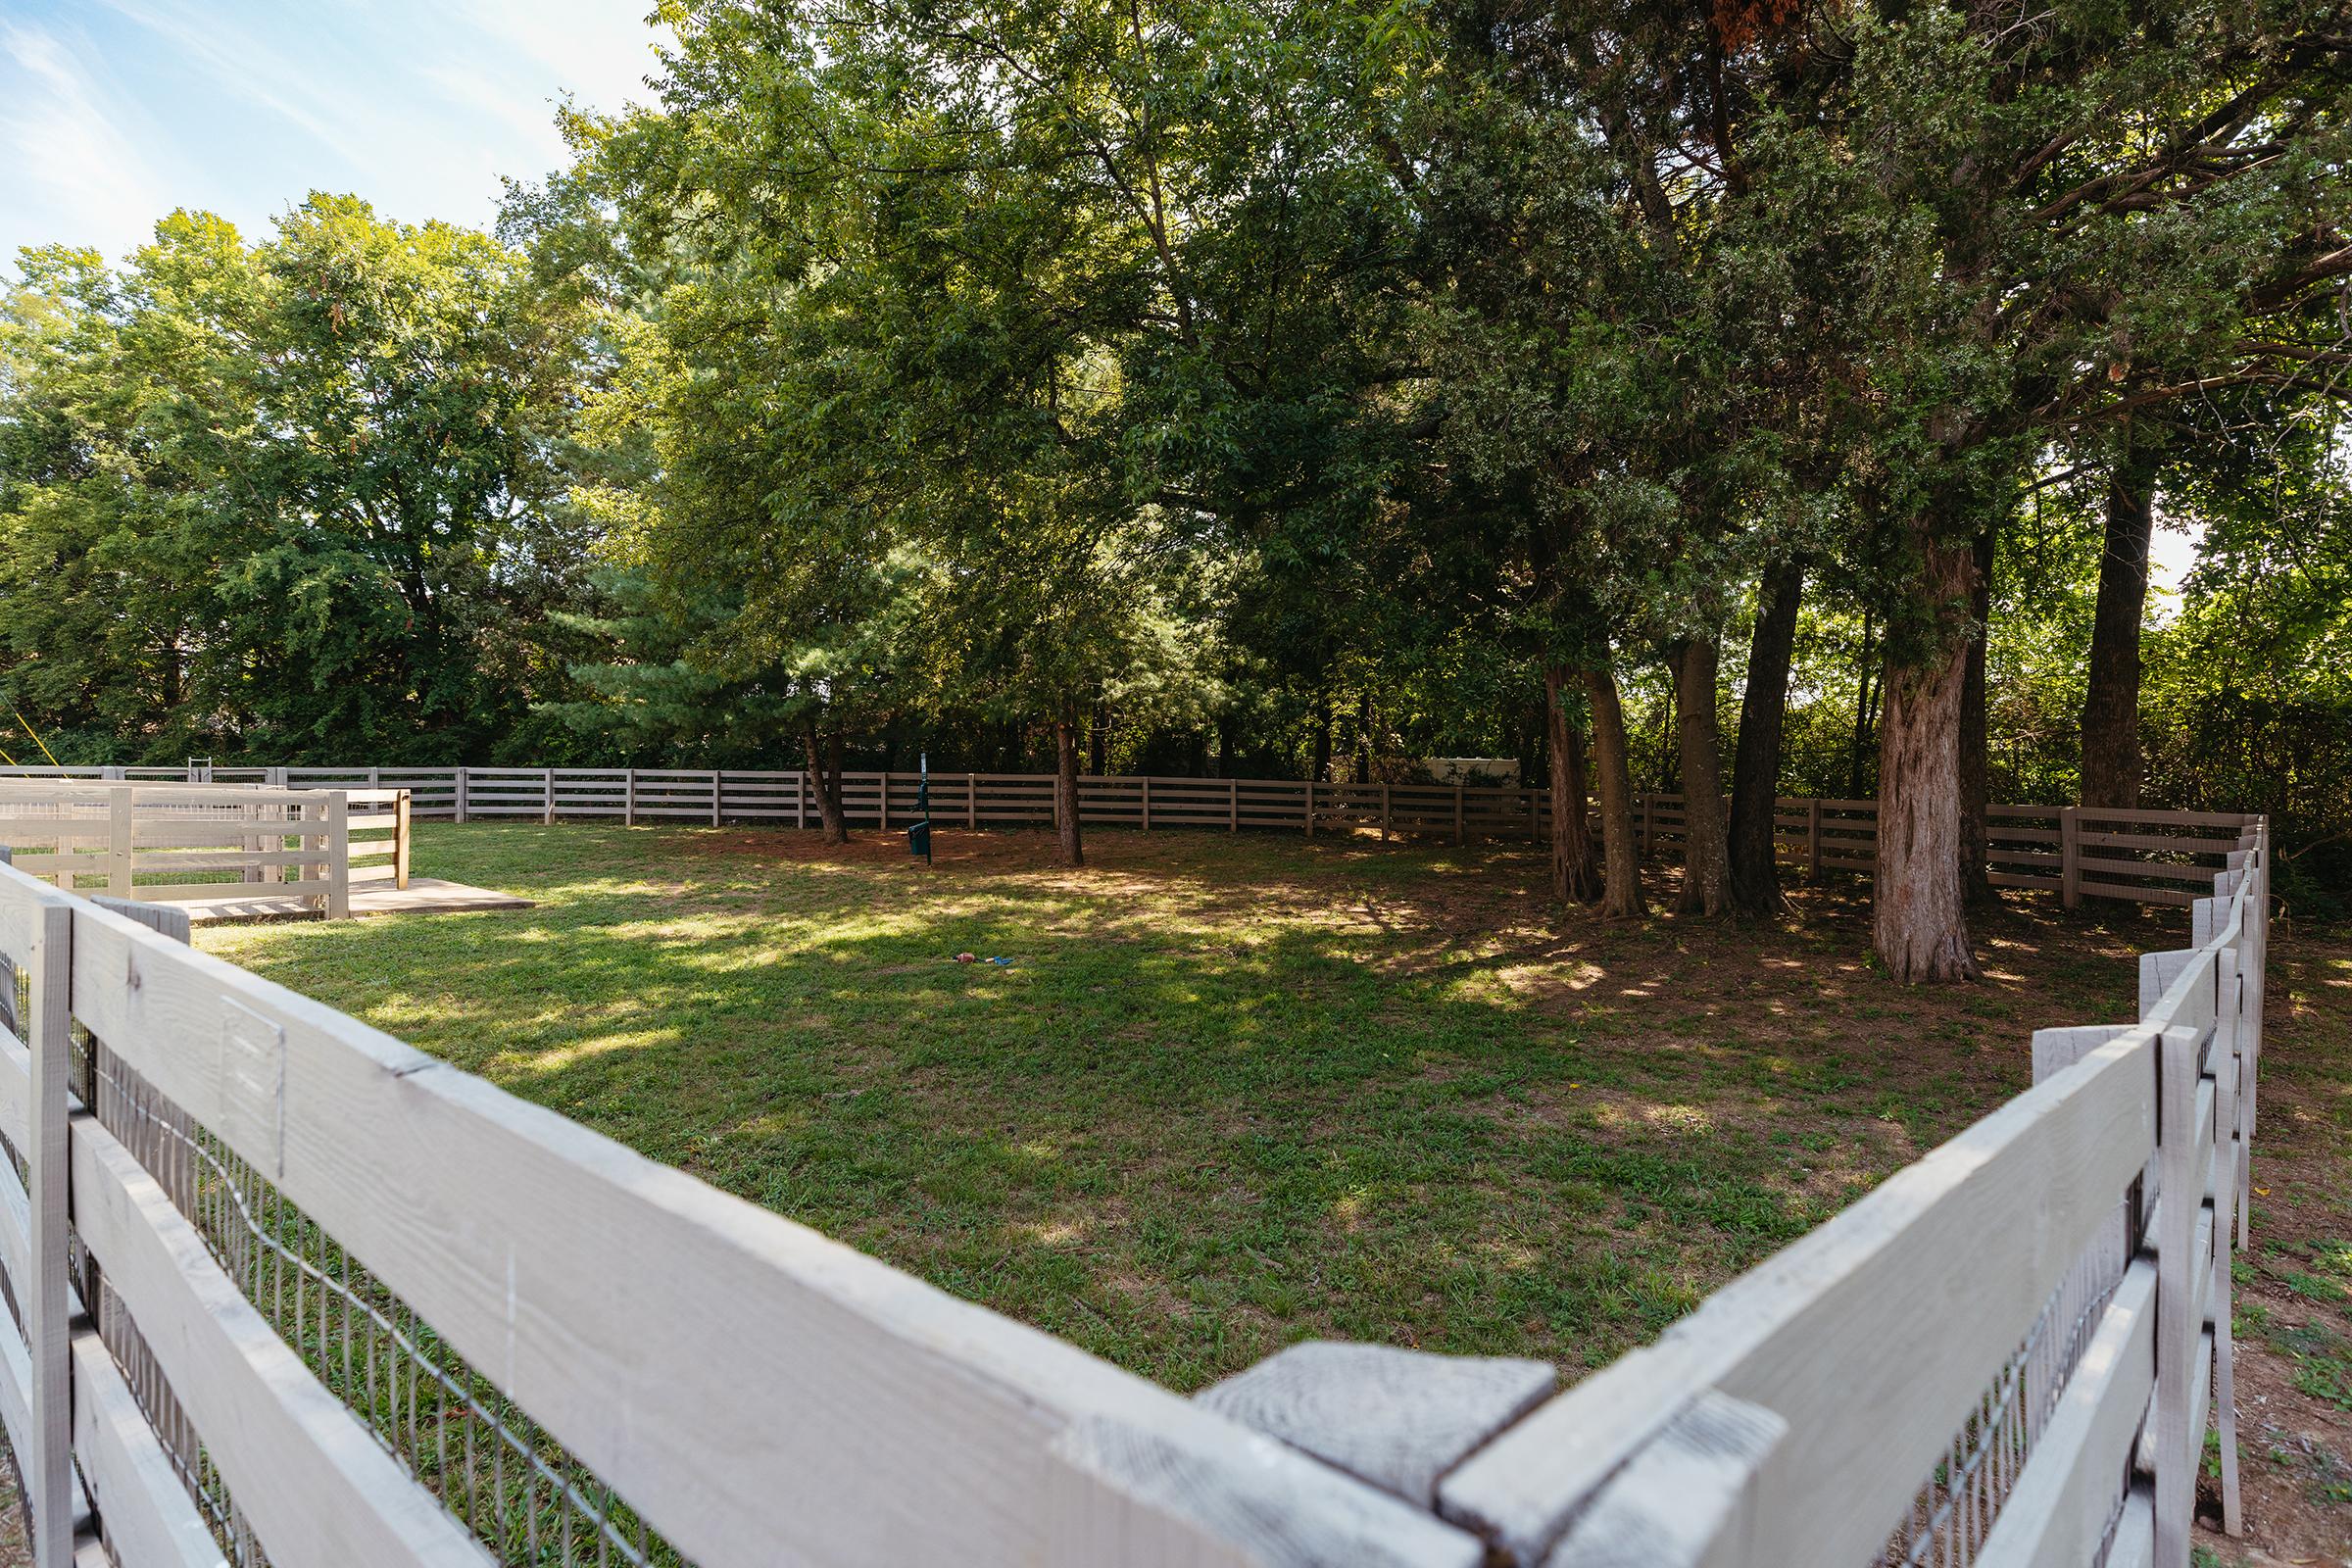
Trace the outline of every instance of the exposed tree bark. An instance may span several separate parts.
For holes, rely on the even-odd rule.
[[[1676,905],[1679,912],[1715,916],[1729,911],[1729,856],[1721,775],[1720,720],[1717,703],[1718,645],[1709,637],[1691,639],[1675,650],[1674,662],[1679,758],[1684,799],[1684,883]]]
[[[1635,827],[1629,753],[1622,704],[1613,671],[1605,666],[1581,672],[1593,717],[1592,753],[1603,830],[1604,886],[1601,912],[1604,918],[1639,918],[1647,912],[1640,872],[1640,849]]]
[[[825,738],[821,745],[816,723],[811,719],[804,724],[804,737],[808,774],[818,808],[824,842],[831,844],[847,843],[850,837],[841,796],[841,737],[837,732]]]
[[[1786,721],[1788,688],[1804,577],[1802,564],[1791,560],[1769,567],[1759,584],[1757,623],[1750,649],[1734,766],[1729,836],[1730,877],[1734,907],[1743,914],[1771,917],[1787,907],[1780,884],[1775,829],[1777,794]]]
[[[1976,581],[1970,608],[1971,619],[1960,710],[1957,762],[1961,815],[1960,836],[1960,876],[1964,900],[1972,908],[1997,906],[2000,898],[1990,879],[1988,836],[1988,723],[1986,678],[1986,654],[1996,535],[1989,527],[1979,534],[1973,553]]]
[[[1054,794],[1059,864],[1076,867],[1084,864],[1078,792],[1080,746],[1079,726],[1072,719],[1055,722],[1056,767]]]
[[[1592,902],[1602,894],[1602,872],[1589,829],[1590,793],[1581,728],[1570,721],[1564,703],[1570,672],[1561,665],[1546,665],[1544,673],[1551,827],[1551,883],[1554,899],[1563,904]]]
[[[1979,977],[1970,945],[1960,882],[1959,717],[1968,653],[1965,631],[1956,614],[1973,593],[1974,563],[1972,551],[1931,538],[1923,540],[1919,602],[1936,608],[1936,623],[1916,638],[1888,637],[1881,732],[1874,922],[1875,948],[1893,979],[1904,983],[1955,981]]]
[[[2128,447],[2111,476],[2082,728],[2081,804],[2131,808],[2138,804],[2142,769],[2138,730],[2138,702],[2141,679],[2140,635],[2146,601],[2154,507],[2155,459],[2145,447]]]

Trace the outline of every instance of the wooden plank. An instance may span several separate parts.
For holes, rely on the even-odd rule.
[[[1980,1568],[2074,1568],[2096,1560],[2155,1381],[2156,1269],[2145,1260],[2132,1262],[2103,1314],[2019,1479],[1983,1544]]]
[[[74,1418],[75,1451],[117,1557],[131,1568],[225,1568],[225,1558],[191,1500],[170,1457],[96,1332],[78,1334],[71,1348],[75,1396]]]
[[[1733,1568],[1760,1560],[1752,1537],[1759,1473],[1772,1452],[1788,1436],[1788,1424],[1773,1411],[1706,1390],[1698,1393],[1620,1473],[1544,1562],[1544,1568]]]
[[[2194,1504],[2195,1471],[2200,1434],[2189,1431],[2192,1375],[2199,1326],[2189,1308],[2196,1276],[2191,1253],[2203,1182],[2196,1174],[2194,1126],[2200,1040],[2194,1028],[2167,1028],[2161,1038],[2160,1073],[2163,1139],[2159,1153],[2164,1192],[2153,1224],[2157,1249],[2156,1396],[2149,1427],[2156,1489],[2156,1558],[2161,1563],[2186,1563]]]
[[[1297,1344],[1198,1394],[1195,1401],[1252,1430],[1271,1436],[1427,1509],[1435,1506],[1436,1478],[1546,1397],[1556,1388],[1557,1374],[1548,1362],[1517,1358],[1442,1355],[1388,1346],[1322,1342]]]
[[[1683,1399],[1707,1386],[1781,1413],[1795,1434],[1770,1459],[1758,1503],[1759,1562],[1866,1561],[1995,1369],[2015,1347],[2154,1149],[2154,1041],[2144,1028],[2115,1041],[2017,1099],[1891,1178],[1869,1197],[1713,1296],[1652,1347],[1621,1358],[1507,1432],[1441,1483],[1442,1508],[1527,1561],[1540,1560],[1576,1511]],[[1930,1315],[1945,1326],[1925,1340],[1917,1324]],[[1970,1302],[1956,1318],[1944,1304]]]
[[[90,1117],[72,1126],[76,1226],[150,1348],[178,1400],[272,1560],[285,1565],[480,1568],[491,1561],[487,1553],[309,1371],[220,1268],[196,1231],[130,1152]]]
[[[1047,1336],[989,1313],[427,1057],[371,1029],[205,955],[168,947],[104,911],[76,912],[83,1018],[134,1070],[275,1177],[280,1187],[691,1557],[707,1564],[912,1561],[1078,1565],[1101,1541],[1150,1537],[1203,1563],[1477,1564],[1479,1544],[1420,1512]],[[220,1035],[228,1006],[283,1032],[281,1095],[220,1070]]]
[[[2079,887],[2081,897],[2098,897],[2124,902],[2186,906],[2194,902],[2195,895],[2185,889],[2153,887],[2084,881]]]
[[[2193,884],[2202,890],[2210,887],[2214,873],[2214,867],[2149,861],[2124,860],[2084,856],[2078,858],[2078,869],[2087,875],[2132,875],[2166,881]]]
[[[31,938],[23,966],[29,978],[25,1135],[16,1146],[28,1166],[25,1268],[12,1281],[25,1333],[30,1381],[29,1445],[16,1451],[33,1529],[33,1568],[61,1568],[71,1560],[73,1499],[69,1278],[70,1218],[67,1115],[72,1070],[70,995],[74,901],[24,880],[12,870],[0,874],[15,881]]]

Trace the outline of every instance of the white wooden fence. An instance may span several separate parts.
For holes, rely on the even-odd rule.
[[[1,1418],[27,1484],[39,1568],[272,1562],[281,1568],[506,1563],[1242,1565],[1776,1568],[1931,1562],[2182,1567],[2203,1433],[2219,1428],[2225,1504],[2236,1528],[2229,1250],[2243,1243],[2262,1012],[2269,846],[2258,820],[2193,909],[2195,947],[2142,958],[2139,1024],[2036,1033],[2036,1086],[1717,1295],[1656,1343],[1554,1396],[1548,1367],[1361,1347],[1298,1346],[1189,1401],[619,1147],[325,1007],[174,942],[172,910],[76,898],[0,865],[0,953],[12,967],[0,1042]]]
[[[220,898],[235,883],[263,883],[336,919],[348,914],[351,886],[381,879],[405,889],[410,877],[411,807],[407,792],[397,789],[344,790],[0,778],[0,845],[13,850],[18,869],[49,878],[68,891],[97,891],[146,902],[184,902]]]
[[[65,773],[186,777],[298,788],[403,789],[420,819],[618,820],[626,824],[759,822],[817,826],[818,807],[806,771],[517,767],[206,767],[199,769],[20,769],[25,775]],[[1383,837],[1541,838],[1551,820],[1547,792],[1528,788],[1089,774],[1078,783],[1081,821],[1114,828],[1316,832],[1377,830]],[[2248,813],[2000,805],[1988,808],[1988,857],[1994,885],[2057,892],[2070,908],[2085,898],[2186,906],[2196,899],[2252,818]],[[1810,876],[1874,870],[1877,804],[1867,800],[1782,798],[1776,803],[1775,839],[1785,863]],[[1056,822],[1053,775],[939,771],[930,776],[929,821],[948,827],[1046,827]],[[908,772],[845,772],[841,789],[847,820],[859,827],[902,828],[918,816],[917,776]],[[1679,850],[1686,821],[1682,795],[1646,793],[1635,801],[1642,856]]]

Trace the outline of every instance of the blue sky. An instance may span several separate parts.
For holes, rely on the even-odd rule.
[[[95,245],[116,258],[146,239],[154,220],[180,206],[217,211],[251,234],[313,189],[357,193],[403,221],[439,218],[482,226],[494,217],[501,174],[534,179],[564,161],[552,115],[562,93],[600,110],[651,97],[642,80],[657,67],[643,0],[0,0],[0,259],[11,263],[20,245],[58,242]]]

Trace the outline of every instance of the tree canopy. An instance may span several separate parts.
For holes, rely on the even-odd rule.
[[[1878,949],[1898,978],[1970,974],[1967,905],[1987,897],[1986,799],[2270,809],[2287,842],[2284,886],[2316,913],[2352,912],[2352,472],[2347,472],[2352,16],[2341,0],[2053,0],[2031,11],[1984,0],[1184,0],[1046,6],[908,0],[666,0],[673,44],[643,107],[563,115],[571,163],[512,192],[497,236],[386,220],[355,197],[311,196],[258,241],[182,212],[120,267],[67,247],[24,252],[0,311],[0,698],[73,760],[767,761],[836,772],[847,759],[1086,769],[1402,777],[1433,756],[1505,757],[1555,793],[1554,895],[1630,916],[1648,904],[1630,835],[1636,790],[1684,789],[1693,803],[1679,902],[1700,915],[1775,910],[1772,794],[1879,795]],[[2172,595],[2151,587],[2151,551],[2185,532],[2195,559]]]

